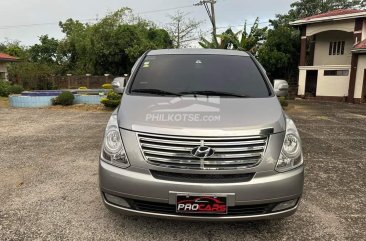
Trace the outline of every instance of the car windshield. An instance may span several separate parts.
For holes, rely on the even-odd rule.
[[[158,95],[162,96],[193,95],[200,95],[247,98],[256,98],[269,97],[271,93],[263,77],[254,62],[250,57],[242,56],[218,55],[157,55],[155,56],[147,56],[141,65],[135,77],[129,92],[134,95]]]

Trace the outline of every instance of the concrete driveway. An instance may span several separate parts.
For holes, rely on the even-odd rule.
[[[0,240],[170,240],[313,240],[366,240],[366,106],[335,103],[301,102],[293,103],[288,113],[294,118],[302,135],[306,162],[306,175],[304,196],[298,212],[290,218],[279,220],[238,223],[195,223],[134,217],[127,217],[109,212],[102,204],[98,189],[98,156],[103,130],[110,113],[96,112],[82,112],[69,110],[27,109],[0,109]]]

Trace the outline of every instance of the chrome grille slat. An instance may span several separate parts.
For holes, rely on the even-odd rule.
[[[180,151],[184,151],[191,152],[189,151],[193,148],[184,147],[168,146],[152,144],[150,144],[143,143],[142,142],[141,147],[152,148],[152,149],[167,150]]]
[[[189,159],[187,160],[175,160],[174,163],[177,164],[195,164],[200,165],[200,161],[199,160]],[[163,158],[148,156],[147,156],[149,160],[157,161],[158,162],[171,163],[172,161],[171,159]]]
[[[140,141],[145,142],[143,141],[150,142],[163,143],[181,145],[185,145],[196,146],[200,144],[200,142],[184,141],[167,140],[160,139],[146,138],[140,138]]]
[[[188,158],[192,158],[192,156],[188,153],[180,153],[168,152],[154,151],[148,150],[146,150],[144,151],[145,155],[153,154],[156,155],[172,157],[177,157]]]
[[[229,142],[222,143],[214,142],[205,142],[205,145],[212,147],[219,146],[234,146],[247,145],[258,144],[262,144],[266,143],[266,140],[253,140],[251,141],[247,141]]]
[[[148,163],[153,165],[171,168],[190,169],[222,170],[233,169],[239,169],[252,167],[257,165],[262,161],[268,140],[267,136],[228,137],[221,138],[215,137],[190,137],[170,136],[150,134],[146,134],[138,133],[137,137],[144,157]],[[194,148],[203,145],[211,148],[215,151],[214,155],[201,160],[190,153]]]

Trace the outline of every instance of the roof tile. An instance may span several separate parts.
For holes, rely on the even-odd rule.
[[[354,13],[366,12],[365,10],[351,9],[337,9],[339,10],[335,10],[328,12],[312,16],[302,19],[303,20],[310,20],[319,18],[328,17],[336,16],[341,15],[353,14]]]
[[[10,55],[4,53],[0,53],[0,62],[1,60],[4,61],[15,61],[19,60],[19,59]]]

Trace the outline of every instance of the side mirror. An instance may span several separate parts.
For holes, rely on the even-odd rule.
[[[118,77],[116,78],[115,78],[111,84],[112,84],[113,90],[115,92],[119,94],[123,94],[124,92],[126,78],[122,77]]]
[[[274,80],[274,88],[275,94],[279,97],[284,97],[288,96],[288,92],[289,88],[288,82],[284,80],[280,80],[276,79],[278,80]]]

